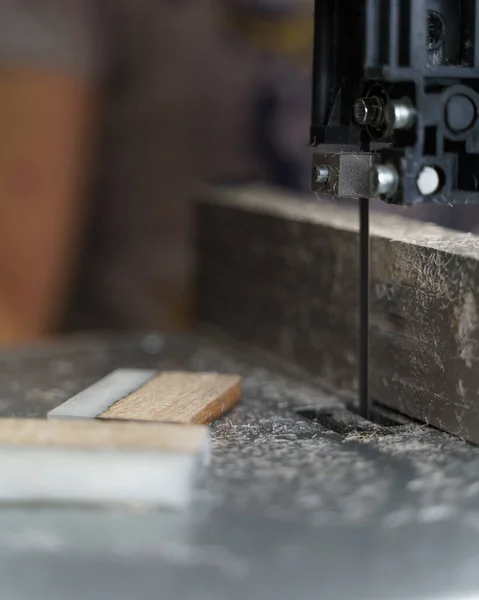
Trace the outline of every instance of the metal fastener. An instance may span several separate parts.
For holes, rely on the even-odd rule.
[[[370,172],[370,185],[372,194],[376,196],[384,196],[389,197],[394,195],[398,187],[399,181],[399,176],[395,167],[391,165],[375,165]]]
[[[386,121],[390,128],[397,130],[402,130],[411,128],[414,124],[417,116],[417,112],[411,101],[407,97],[400,100],[392,100],[387,104],[385,113]]]
[[[383,106],[379,98],[374,96],[366,98],[361,98],[354,103],[353,110],[353,115],[354,119],[359,125],[377,127],[381,124],[383,117]]]
[[[328,166],[323,164],[324,165],[319,165],[315,167],[315,171],[314,175],[316,183],[321,184],[327,183],[327,182],[329,178],[330,174]]]
[[[332,196],[339,198],[349,198],[370,197],[369,173],[372,167],[380,161],[379,154],[374,152],[325,151],[327,152],[315,152],[313,156],[312,177],[312,188],[315,193]]]

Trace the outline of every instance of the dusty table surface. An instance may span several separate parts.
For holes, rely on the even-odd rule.
[[[207,370],[242,374],[244,395],[241,404],[212,427],[214,454],[210,470],[198,484],[194,506],[186,513],[153,512],[140,509],[97,509],[6,506],[0,509],[0,569],[2,597],[15,599],[156,599],[295,599],[318,598],[343,600],[353,595],[356,599],[471,598],[479,595],[479,449],[432,429],[413,424],[388,430],[387,434],[337,434],[296,414],[295,406],[331,404],[336,399],[302,374],[261,355],[202,337],[149,335],[132,337],[78,338],[42,346],[0,353],[0,416],[43,417],[51,409],[117,367]]]

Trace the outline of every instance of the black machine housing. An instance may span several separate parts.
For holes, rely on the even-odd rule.
[[[315,39],[312,106],[311,143],[320,153],[313,170],[313,190],[332,193],[339,188],[325,183],[329,172],[320,171],[324,162],[331,170],[332,158],[341,152],[351,156],[367,154],[372,160],[361,163],[368,169],[372,196],[378,195],[385,201],[398,204],[413,204],[424,202],[446,204],[479,202],[479,0],[315,0]],[[386,167],[395,179],[385,187],[378,186],[377,165]],[[418,182],[427,167],[437,178],[437,185],[429,189]],[[408,110],[406,122],[401,123],[401,111]],[[357,189],[355,181],[342,189]]]

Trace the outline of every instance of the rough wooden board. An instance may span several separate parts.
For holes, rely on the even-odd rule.
[[[214,373],[163,372],[136,391],[113,405],[99,417],[106,419],[122,419],[156,421],[187,424],[209,424],[218,418],[237,403],[241,397],[241,378],[235,375],[225,375]]]
[[[208,441],[208,428],[199,425],[183,426],[167,423],[149,423],[145,424],[124,422],[101,422],[93,420],[60,420],[18,419],[0,419],[0,447],[46,448],[98,450],[143,450],[167,452],[194,453]]]
[[[202,320],[216,325],[236,338],[263,347],[322,376],[329,385],[348,391],[356,389],[357,300],[358,292],[358,219],[356,210],[329,203],[315,203],[273,189],[253,188],[210,190],[204,193],[199,206],[199,301]],[[371,393],[377,401],[472,441],[479,441],[479,238],[383,213],[372,216],[371,313]]]

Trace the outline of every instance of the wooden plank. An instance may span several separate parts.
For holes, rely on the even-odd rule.
[[[196,451],[204,442],[207,429],[201,426],[190,426],[186,427],[171,423],[153,423],[109,422],[105,423],[93,420],[74,420],[70,421],[29,419],[0,419],[0,447],[43,447],[71,449],[118,450],[127,449],[180,452],[188,453]]]
[[[209,459],[209,429],[203,426],[149,423],[145,424],[88,420],[32,420],[0,419],[0,502],[47,502],[100,504],[109,503],[143,503],[178,508],[188,505],[192,497],[193,484],[201,466]]]
[[[199,299],[201,320],[217,326],[234,337],[276,353],[322,377],[326,385],[351,393],[357,388],[356,368],[358,272],[358,217],[355,208],[327,202],[317,203],[287,193],[260,187],[206,190],[199,202],[198,219],[199,262]],[[479,238],[385,213],[375,213],[372,218],[371,311],[371,393],[376,401],[472,441],[479,442],[479,268]]]
[[[113,405],[99,417],[105,419],[120,419],[158,421],[187,424],[208,424],[217,419],[236,404],[241,399],[241,378],[235,375],[226,375],[214,373],[163,372],[133,393]]]

